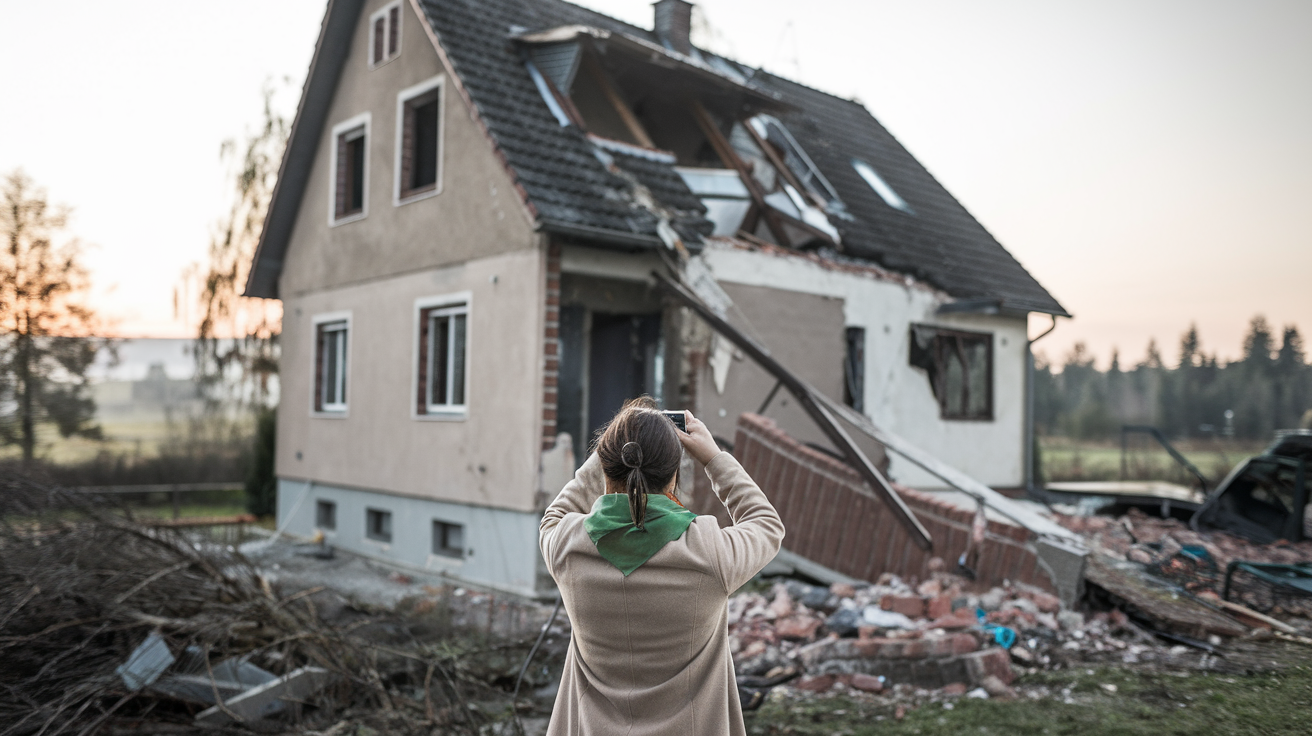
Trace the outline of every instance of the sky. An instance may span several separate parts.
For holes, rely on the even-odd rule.
[[[1182,332],[1196,322],[1206,352],[1237,358],[1248,321],[1256,314],[1312,332],[1312,39],[1312,2],[1186,0],[1046,2],[1019,0],[836,1],[703,0],[704,42],[715,50],[864,104],[1073,315],[1035,347],[1059,362],[1077,341],[1085,342],[1104,366],[1115,348],[1124,366],[1142,359],[1151,338],[1172,362]],[[174,292],[187,265],[203,260],[210,232],[226,208],[230,186],[218,147],[259,121],[262,85],[290,79],[278,103],[290,113],[314,47],[324,0],[230,0],[224,3],[126,2],[19,3],[0,0],[0,67],[23,71],[9,77],[0,126],[0,173],[21,166],[58,201],[74,207],[73,231],[85,244],[96,287],[92,300],[122,336],[189,336],[195,308],[175,316]],[[587,6],[649,28],[649,0],[583,0]],[[1032,335],[1047,329],[1047,318],[1030,320]],[[30,32],[57,27],[56,35]]]

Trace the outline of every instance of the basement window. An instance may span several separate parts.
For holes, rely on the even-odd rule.
[[[314,407],[316,412],[327,413],[344,413],[347,408],[346,392],[347,388],[349,319],[342,317],[335,318],[327,317],[315,322],[315,383]]]
[[[399,204],[437,193],[440,187],[441,155],[441,111],[442,77],[437,77],[403,91],[398,96],[397,117],[398,121],[397,140],[397,179],[395,193],[396,203]]]
[[[336,503],[331,501],[319,500],[316,503],[316,527],[323,530],[331,531],[336,529]]]
[[[340,224],[365,217],[367,205],[369,117],[367,113],[334,126],[333,137],[335,144],[332,172],[333,180],[330,225]]]
[[[370,18],[370,68],[374,68],[391,60],[399,54],[400,46],[401,5],[399,0],[375,12]]]
[[[893,208],[914,215],[914,211],[906,201],[902,199],[890,185],[867,163],[859,159],[853,159],[852,164],[856,171],[887,205]]]
[[[463,538],[463,525],[439,520],[434,520],[432,524],[432,554],[455,558],[463,558],[465,554]]]
[[[922,325],[913,325],[911,329],[909,359],[911,365],[926,370],[931,389],[939,404],[941,418],[957,420],[993,420],[993,351],[991,334],[957,331]]]
[[[844,403],[859,412],[864,412],[865,337],[865,329],[861,327],[848,327],[845,331],[845,339],[846,345],[844,363]]]
[[[416,394],[416,411],[418,415],[440,416],[462,416],[467,408],[467,360],[468,302],[438,299],[419,306],[418,364]]]
[[[366,512],[366,537],[376,541],[388,543],[392,542],[392,512],[370,508]]]

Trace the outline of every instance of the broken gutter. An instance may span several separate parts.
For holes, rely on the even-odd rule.
[[[565,222],[551,219],[541,219],[539,223],[539,229],[547,233],[607,244],[631,247],[644,250],[651,249],[662,249],[666,247],[661,238],[656,235],[626,232]],[[700,250],[701,244],[685,243],[689,250],[695,252]]]

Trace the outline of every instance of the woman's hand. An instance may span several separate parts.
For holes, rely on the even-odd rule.
[[[677,432],[678,437],[684,447],[693,458],[703,465],[708,464],[721,450],[704,423],[692,415],[690,411],[685,410],[686,432]]]

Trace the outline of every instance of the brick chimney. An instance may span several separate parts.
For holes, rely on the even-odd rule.
[[[692,3],[681,0],[660,0],[654,3],[654,31],[660,40],[678,53],[689,55],[692,48],[690,40]]]

